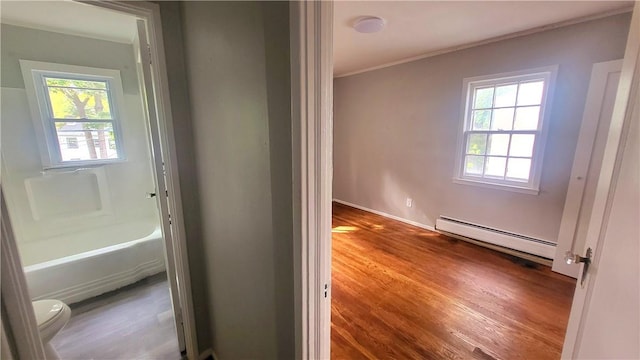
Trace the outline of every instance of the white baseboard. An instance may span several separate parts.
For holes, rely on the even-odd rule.
[[[383,212],[345,201],[337,199],[333,199],[334,202],[342,204],[365,211],[372,213],[391,219],[406,223],[430,231],[439,232],[444,231],[453,235],[463,235],[470,239],[478,239],[475,244],[483,246],[482,243],[485,242],[489,244],[498,246],[498,249],[494,248],[494,250],[502,251],[499,248],[512,249],[522,252],[545,258],[553,258],[553,253],[555,253],[555,247],[549,244],[542,244],[514,238],[509,236],[501,235],[489,237],[479,235],[485,235],[474,232],[470,234],[462,231],[457,228],[450,228],[445,225],[440,225],[437,229],[433,226],[423,224]],[[496,237],[501,241],[495,241]]]
[[[349,206],[355,208],[388,218],[405,223],[427,230],[436,232],[434,226],[431,226],[410,220],[406,219],[393,215],[380,211],[372,209],[345,201],[337,199],[333,199],[334,202]]]
[[[109,292],[156,274],[165,270],[165,266],[164,261],[156,259],[139,265],[134,268],[121,272],[103,277],[92,281],[79,284],[56,291],[43,294],[34,298],[33,300],[48,299],[57,299],[66,303],[71,304]]]

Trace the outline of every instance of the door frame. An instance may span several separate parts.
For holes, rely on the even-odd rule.
[[[328,359],[330,355],[331,303],[331,213],[332,185],[333,41],[333,1],[294,1],[290,3],[291,92],[292,120],[294,257],[295,336],[295,349],[296,359]]]
[[[86,4],[133,15],[146,22],[149,40],[151,61],[155,65],[152,70],[156,84],[154,88],[156,100],[162,157],[165,162],[167,198],[171,216],[173,257],[175,261],[182,322],[182,329],[175,329],[184,333],[187,359],[195,360],[199,358],[193,301],[184,222],[173,121],[169,94],[168,79],[159,5],[145,1],[127,2],[100,0],[73,0]],[[14,351],[21,358],[45,358],[30,299],[23,270],[20,261],[3,197],[2,195],[2,211],[0,220],[2,227],[1,245],[2,279],[1,293],[3,306],[11,304],[11,311],[4,324],[7,333],[12,335]]]
[[[333,3],[328,2],[292,2],[291,7],[292,118],[294,182],[294,264],[296,305],[296,358],[307,359],[329,358],[331,343],[330,338],[331,310],[331,286],[328,287],[328,298],[324,297],[324,284],[331,284],[331,254],[324,249],[330,246],[332,160],[331,156],[332,100],[332,33],[329,29],[333,24]],[[636,2],[626,48],[610,133],[598,187],[606,186],[594,203],[594,208],[590,221],[589,232],[598,230],[595,236],[599,234],[607,219],[605,209],[615,184],[610,181],[613,176],[613,164],[620,161],[617,149],[623,125],[628,122],[631,115],[626,107],[632,82],[638,83],[640,74],[633,72],[639,62],[637,56],[638,34],[632,34],[632,29],[637,28],[640,15],[640,2]],[[588,297],[580,296],[577,291],[573,304],[563,350],[563,358],[571,357],[577,344],[578,334],[582,326],[583,311],[588,311]],[[598,256],[594,260],[594,268],[597,264]]]
[[[566,251],[579,252],[583,249],[574,249],[579,223],[583,209],[584,195],[591,165],[596,138],[598,134],[603,102],[606,95],[607,82],[610,74],[620,72],[623,60],[614,60],[593,64],[587,97],[575,153],[558,236],[558,240],[553,263],[552,270],[574,278],[578,277],[579,266],[566,264],[564,258]]]

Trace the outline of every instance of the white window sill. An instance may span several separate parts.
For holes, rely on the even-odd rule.
[[[43,168],[44,171],[67,170],[75,170],[83,168],[87,168],[100,167],[105,165],[125,163],[128,160],[124,159],[99,160],[85,161],[69,161],[61,163],[54,165],[47,166]]]
[[[515,192],[533,195],[539,195],[539,189],[530,187],[499,183],[493,183],[479,180],[477,181],[465,178],[454,178],[453,181],[454,183],[464,185],[469,185],[500,190]]]

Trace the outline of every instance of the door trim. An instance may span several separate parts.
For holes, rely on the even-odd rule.
[[[634,100],[639,96],[640,70],[640,2],[636,2],[634,7],[616,98],[603,157],[602,164],[587,234],[586,245],[596,244],[592,268],[597,271],[605,236],[618,175],[626,138],[631,121],[638,120],[632,118]],[[574,296],[562,353],[562,359],[572,359],[576,357],[582,340],[583,321],[589,311],[589,305],[593,289],[594,277],[587,275],[587,286],[583,289],[578,283]]]
[[[183,329],[188,359],[199,359],[195,322],[195,316],[191,288],[191,278],[189,268],[182,202],[173,121],[170,101],[164,44],[162,33],[162,25],[159,5],[144,1],[126,2],[103,0],[91,1],[75,0],[81,2],[134,15],[146,21],[147,25],[151,61],[154,65],[152,69],[154,81],[156,81],[156,102],[163,161],[165,162],[167,197],[172,224],[173,248],[183,325]]]
[[[290,22],[292,119],[294,255],[295,337],[295,349],[296,359],[328,359],[330,354],[331,300],[331,214],[332,150],[333,40],[333,2],[329,1],[290,2]]]
[[[74,0],[84,3],[133,15],[147,22],[151,61],[154,65],[153,76],[157,82],[155,88],[160,136],[166,172],[166,183],[168,202],[172,220],[173,247],[183,324],[183,328],[176,331],[183,331],[186,345],[186,355],[189,360],[199,358],[191,284],[182,203],[174,129],[169,93],[165,54],[159,5],[144,1],[128,2],[101,0]],[[11,303],[11,317],[20,320],[5,323],[7,333],[13,339],[22,339],[15,344],[20,358],[31,359],[45,359],[28,292],[24,275],[17,252],[11,252],[11,246],[15,247],[13,233],[4,232],[11,230],[8,216],[5,212],[5,204],[3,199],[1,220],[2,224],[2,276],[11,278],[7,281],[2,281],[2,296],[3,306]]]
[[[6,333],[12,336],[7,337],[18,359],[44,359],[45,355],[29,293],[14,235],[9,218],[4,193],[0,187],[0,222],[1,230],[0,239],[1,291],[0,302],[2,318],[2,325],[6,327]]]
[[[577,279],[579,267],[572,265],[568,265],[564,260],[564,254],[568,251],[573,251],[578,224],[582,211],[585,188],[593,154],[593,150],[599,126],[604,97],[606,96],[607,81],[611,73],[620,72],[622,65],[622,59],[593,64],[588,92],[573,163],[558,236],[558,240],[553,263],[552,270]]]

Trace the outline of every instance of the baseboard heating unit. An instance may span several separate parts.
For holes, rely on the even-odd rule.
[[[551,242],[530,237],[484,226],[444,216],[440,216],[436,221],[436,230],[445,232],[480,241],[511,249],[549,259],[553,259],[556,251],[556,244]]]

